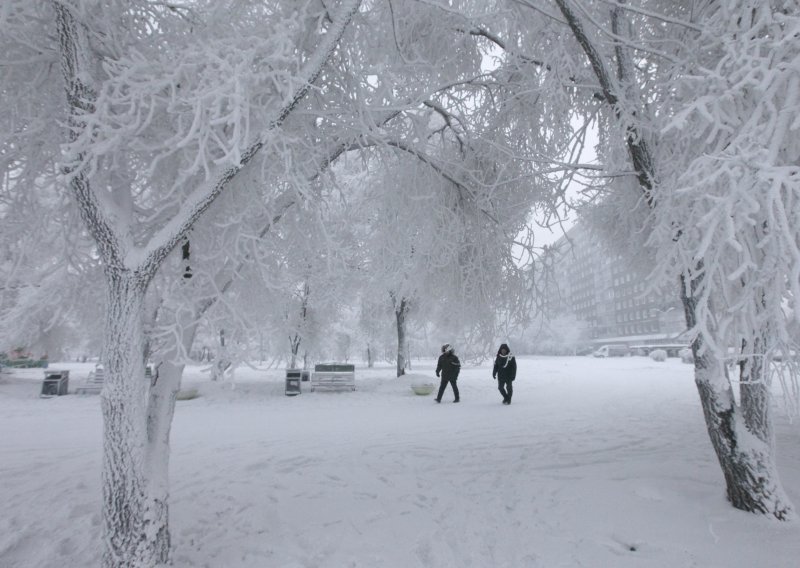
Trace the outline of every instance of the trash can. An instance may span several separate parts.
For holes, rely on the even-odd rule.
[[[301,370],[297,369],[286,369],[285,392],[286,396],[293,396],[301,394]]]
[[[65,370],[55,370],[51,371],[45,371],[45,377],[42,384],[41,397],[48,397],[66,395],[68,394],[69,371]]]
[[[302,382],[306,382],[310,381],[311,370],[309,369],[307,370],[301,370],[301,380]]]

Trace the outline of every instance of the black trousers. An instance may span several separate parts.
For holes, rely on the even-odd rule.
[[[513,394],[513,379],[503,379],[498,376],[498,389],[502,396],[504,401],[510,402]]]
[[[457,385],[457,379],[448,379],[444,377],[441,377],[440,386],[436,400],[440,401],[449,382],[450,386],[451,384],[454,394],[454,400],[459,401],[459,391]]]

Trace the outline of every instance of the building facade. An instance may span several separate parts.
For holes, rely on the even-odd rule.
[[[670,295],[649,290],[648,269],[633,267],[619,254],[610,250],[600,239],[583,226],[577,225],[555,243],[554,290],[548,290],[548,304],[553,314],[574,316],[582,328],[581,337],[588,344],[623,342],[630,344],[640,343],[645,344],[675,340],[686,329],[677,289]]]

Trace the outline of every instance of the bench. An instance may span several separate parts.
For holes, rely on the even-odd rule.
[[[311,381],[310,389],[312,392],[316,390],[336,390],[343,389],[356,390],[355,381],[355,366],[351,364],[317,364],[311,377]]]
[[[77,388],[75,392],[77,394],[99,394],[102,390],[105,378],[103,367],[98,365],[94,370],[90,372],[88,377],[85,383]]]
[[[104,368],[99,364],[94,370],[90,372],[86,382],[75,390],[75,394],[99,394],[102,390],[105,379]],[[151,381],[153,369],[151,365],[147,365],[145,368],[145,378]]]

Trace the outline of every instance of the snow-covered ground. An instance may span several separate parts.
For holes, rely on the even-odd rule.
[[[800,522],[778,523],[732,509],[725,500],[722,478],[706,433],[689,365],[673,359],[658,364],[647,359],[521,358],[513,405],[502,405],[488,366],[465,367],[459,380],[463,402],[454,405],[449,391],[441,405],[411,392],[408,379],[392,379],[393,367],[357,368],[358,391],[284,396],[282,371],[238,370],[235,387],[211,383],[199,367],[189,368],[183,386],[200,388],[200,398],[178,402],[172,434],[171,516],[176,567],[404,567],[630,567],[775,568],[800,566]],[[0,377],[0,565],[4,567],[74,567],[99,564],[101,420],[98,396],[38,397],[42,370],[18,370]],[[800,506],[800,426],[779,415],[776,421],[779,468],[788,495]],[[71,370],[71,392],[88,373],[89,364],[52,364]],[[433,376],[434,361],[414,362],[413,372]]]

